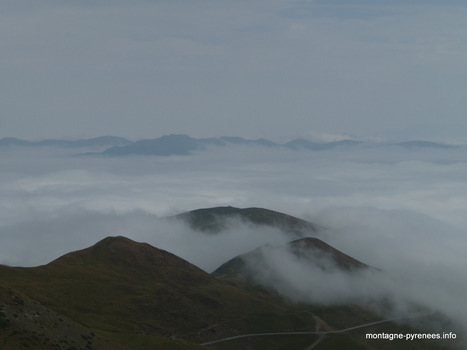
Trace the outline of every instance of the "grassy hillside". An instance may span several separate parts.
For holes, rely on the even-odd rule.
[[[33,268],[17,268],[1,266],[0,271],[3,280],[11,286],[51,309],[110,339],[117,340],[123,344],[133,343],[139,336],[144,336],[144,342],[159,342],[161,337],[183,339],[193,342],[200,342],[223,336],[253,331],[293,329],[311,329],[314,325],[314,318],[300,310],[262,292],[246,292],[226,282],[220,281],[182,259],[159,249],[121,237],[107,238],[90,248],[68,254],[44,266]],[[148,344],[141,344],[143,349]]]

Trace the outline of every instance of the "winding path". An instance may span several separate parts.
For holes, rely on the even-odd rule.
[[[323,339],[325,335],[331,334],[342,333],[353,330],[370,326],[389,322],[423,317],[428,316],[433,314],[432,313],[419,315],[393,318],[367,323],[338,330],[322,331],[298,332],[280,332],[262,333],[258,333],[246,334],[223,338],[212,341],[206,342],[199,345],[205,346],[227,341],[249,337],[268,336],[295,335],[320,335],[319,339],[316,341],[309,347],[305,350],[311,350]]]

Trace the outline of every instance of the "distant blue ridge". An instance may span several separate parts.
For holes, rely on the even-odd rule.
[[[144,155],[164,156],[179,155],[191,155],[195,151],[204,150],[208,147],[221,147],[231,145],[262,146],[260,147],[278,148],[294,150],[300,150],[323,151],[336,148],[350,148],[365,145],[383,145],[379,143],[373,143],[348,139],[330,142],[316,142],[301,138],[281,144],[262,138],[253,140],[235,136],[225,136],[217,138],[194,138],[184,134],[171,134],[152,139],[145,139],[133,142],[121,137],[107,136],[72,141],[68,140],[50,139],[38,141],[27,141],[12,137],[7,137],[0,139],[0,147],[40,147],[83,148],[99,147],[105,151],[88,153],[84,155],[106,155],[111,156]],[[460,146],[418,140],[403,142],[382,144],[388,146],[395,146],[410,149],[430,148],[445,149],[456,148]]]

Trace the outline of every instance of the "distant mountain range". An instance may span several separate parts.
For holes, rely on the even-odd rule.
[[[51,147],[74,148],[81,148],[112,147],[123,146],[127,145],[131,143],[131,141],[120,137],[110,136],[104,136],[88,139],[71,140],[49,139],[37,141],[27,141],[12,137],[8,137],[0,139],[0,147],[9,147],[13,146],[30,147]]]
[[[402,147],[406,149],[426,148],[437,149],[445,149],[456,148],[460,146],[418,140],[396,143],[375,143],[352,140],[344,140],[329,142],[315,142],[305,139],[296,139],[283,144],[264,139],[251,140],[240,137],[194,138],[187,135],[174,134],[152,139],[146,139],[133,142],[122,137],[106,136],[72,141],[66,140],[58,140],[26,141],[11,137],[0,139],[0,147],[10,147],[14,146],[27,147],[51,147],[74,148],[100,148],[98,152],[85,154],[92,155],[124,156],[135,155],[151,155],[156,156],[189,155],[196,151],[201,151],[210,148],[230,146],[254,146],[295,150],[323,151],[338,148],[353,148],[361,146],[376,147],[381,145]]]
[[[69,253],[43,266],[23,268],[0,265],[0,348],[6,350],[14,350],[26,348],[38,350],[61,349],[105,350],[186,349],[310,349],[313,343],[316,349],[454,349],[455,342],[421,341],[364,341],[364,331],[340,331],[353,327],[365,327],[373,333],[418,333],[422,331],[382,319],[361,305],[316,305],[291,302],[261,288],[234,282],[225,272],[243,273],[234,260],[226,263],[211,275],[169,252],[122,237],[107,237],[89,248]],[[187,212],[176,217],[211,235],[222,234],[222,225],[211,225],[231,218],[244,220],[252,225],[275,225],[289,236],[307,236],[288,243],[288,249],[312,264],[315,259],[314,252],[325,254],[342,270],[366,269],[366,265],[319,240],[308,236],[319,228],[312,223],[281,213],[260,208],[247,208],[217,207]],[[315,283],[327,283],[324,279]]]

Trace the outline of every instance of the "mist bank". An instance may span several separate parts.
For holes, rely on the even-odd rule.
[[[336,149],[322,152],[292,151],[243,146],[210,150],[189,156],[153,157],[138,156],[121,158],[107,157],[76,157],[73,150],[50,148],[0,149],[0,208],[0,218],[2,225],[45,213],[53,213],[63,208],[75,207],[104,212],[124,212],[141,210],[161,216],[174,214],[198,208],[225,205],[240,207],[262,207],[309,218],[322,209],[342,206],[411,211],[444,221],[462,228],[467,226],[465,211],[467,194],[465,176],[467,165],[467,153],[460,149],[420,149],[414,150],[362,148],[358,150]]]

